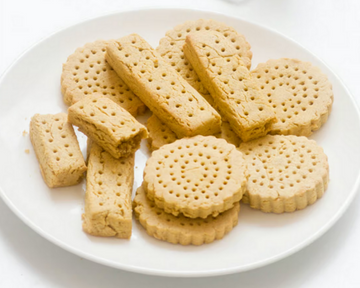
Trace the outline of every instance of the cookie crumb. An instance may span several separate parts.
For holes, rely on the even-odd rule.
[[[22,133],[23,136],[25,137],[28,133],[25,129]]]
[[[26,154],[30,154],[30,150],[28,149],[26,149],[24,150]]]

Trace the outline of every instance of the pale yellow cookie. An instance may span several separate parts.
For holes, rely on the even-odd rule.
[[[181,213],[190,218],[205,218],[210,215],[214,216],[233,207],[235,202],[239,201],[246,189],[247,177],[247,173],[246,164],[241,153],[237,150],[235,146],[228,143],[222,139],[218,139],[212,136],[196,136],[196,137],[178,140],[173,143],[163,146],[159,149],[153,152],[151,157],[147,161],[144,171],[144,179],[143,186],[150,200],[153,200],[157,206],[166,212],[171,213],[176,216]]]
[[[85,203],[85,212],[83,215],[83,230],[91,235],[108,237],[113,236],[127,239],[131,237],[132,227],[132,209],[131,198],[134,175],[134,153],[126,158],[116,159],[114,158],[97,144],[91,142],[88,164]]]
[[[183,46],[185,43],[185,39],[188,34],[199,31],[217,31],[221,33],[230,40],[246,67],[249,69],[251,65],[252,52],[250,50],[250,45],[242,34],[238,33],[232,28],[223,23],[210,19],[201,19],[193,21],[188,21],[182,24],[177,25],[174,29],[167,31],[165,37],[161,39],[156,51],[179,72],[182,77],[190,83],[209,103],[213,103],[211,95],[209,93],[194,70],[191,64],[183,53]]]
[[[302,209],[313,203],[323,195],[327,187],[329,176],[329,169],[327,158],[322,149],[314,140],[310,140],[305,137],[291,136],[269,136],[246,143],[240,144],[240,150],[244,155],[250,175],[247,190],[242,200],[245,203],[249,203],[251,208],[258,209],[264,212],[272,212],[276,213],[291,212]]]
[[[187,58],[191,63],[205,86],[211,94],[214,101],[214,105],[222,116],[229,122],[231,127],[244,142],[264,136],[270,131],[272,125],[276,120],[275,115],[267,100],[260,90],[256,81],[253,80],[248,69],[244,65],[240,57],[236,54],[236,50],[228,39],[218,32],[210,31],[189,34],[186,38],[186,43],[184,46],[184,51]]]
[[[153,115],[148,118],[146,125],[149,133],[149,136],[148,141],[150,150],[156,150],[160,148],[161,146],[172,143],[178,139],[178,138],[175,133],[171,131],[169,127],[162,122],[161,122],[159,118],[154,115]]]
[[[109,63],[128,85],[160,120],[168,125],[171,130],[176,133],[178,137],[201,135],[211,135],[220,131],[221,120],[220,116],[208,102],[187,82],[142,38],[139,35],[133,34],[114,41],[110,41],[107,50],[106,58]]]
[[[80,182],[87,168],[72,126],[67,121],[67,114],[63,113],[52,115],[43,115],[37,114],[32,117],[30,124],[30,138],[40,165],[40,170],[45,182],[50,188],[74,185]]]
[[[241,140],[238,136],[233,130],[228,122],[223,121],[221,127],[221,132],[217,134],[213,135],[217,138],[221,138],[225,140],[229,143],[232,144],[237,147],[240,145],[241,141]]]
[[[158,150],[161,146],[172,143],[178,139],[175,133],[173,132],[162,122],[153,114],[148,120],[146,125],[149,132],[149,136],[148,140],[149,144],[149,148],[152,150]],[[215,137],[225,139],[229,143],[237,146],[240,144],[241,140],[231,128],[228,122],[223,121],[221,125],[221,132],[214,135]]]
[[[129,113],[123,108],[106,97],[99,97],[92,95],[77,102],[68,109],[68,120],[74,125],[78,126],[80,131],[84,133],[113,156],[115,158],[126,157],[135,152],[140,147],[140,143],[143,138],[147,138],[148,134],[147,129],[141,124]]]
[[[237,225],[240,206],[238,202],[234,204],[234,207],[215,217],[210,216],[204,219],[193,219],[182,216],[184,215],[175,216],[166,213],[162,210],[155,206],[153,202],[147,198],[143,187],[139,187],[133,202],[135,216],[146,230],[149,235],[157,239],[169,242],[174,244],[189,245],[200,245],[209,243],[221,239]]]
[[[141,114],[145,111],[146,107],[132,92],[105,60],[105,52],[108,41],[102,40],[98,40],[94,42],[85,44],[83,47],[77,49],[73,54],[68,57],[67,61],[63,66],[63,70],[61,78],[61,85],[65,103],[69,106],[89,95],[104,95],[118,104],[129,112],[134,116]]]
[[[332,86],[326,75],[323,74],[319,68],[314,66],[310,62],[305,62],[295,59],[281,58],[283,59],[272,60],[259,64],[257,68],[251,72],[254,78],[258,80],[258,84],[268,101],[275,111],[278,121],[271,128],[271,134],[281,134],[286,135],[291,134],[301,136],[310,136],[312,132],[317,130],[327,121],[333,102],[333,95]]]

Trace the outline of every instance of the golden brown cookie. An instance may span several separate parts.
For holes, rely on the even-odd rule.
[[[114,101],[129,112],[134,116],[141,114],[145,111],[146,107],[132,92],[105,60],[105,52],[108,41],[102,40],[98,40],[94,42],[85,44],[83,47],[77,49],[73,54],[68,57],[67,61],[63,66],[63,70],[61,80],[62,91],[65,103],[69,106],[89,95],[103,95]]]
[[[223,117],[229,122],[231,127],[244,142],[264,136],[270,131],[272,125],[276,120],[275,115],[267,100],[260,90],[256,81],[253,80],[248,69],[244,66],[240,57],[236,54],[236,50],[230,41],[219,32],[209,31],[189,34],[186,38],[186,43],[184,46],[184,51],[187,58],[192,64],[203,84],[211,94],[214,101],[214,106]]]
[[[115,159],[101,147],[95,143],[91,143],[88,164],[87,179],[85,201],[85,212],[83,215],[83,230],[91,235],[108,237],[113,236],[127,239],[131,237],[132,227],[132,207],[131,198],[134,175],[134,154],[125,158]]]
[[[221,239],[237,225],[240,206],[238,202],[234,204],[234,207],[215,217],[210,216],[204,219],[199,218],[195,219],[187,218],[182,215],[176,216],[167,213],[155,206],[153,202],[147,198],[143,187],[139,187],[133,202],[135,216],[146,230],[149,235],[157,239],[169,242],[174,244],[189,245],[200,245],[209,243]]]
[[[211,135],[220,131],[221,120],[220,116],[202,96],[187,82],[142,38],[139,35],[133,34],[114,41],[110,41],[107,50],[106,58],[109,63],[128,85],[160,120],[168,125],[171,130],[176,133],[178,137],[192,136],[197,135]]]
[[[281,58],[283,59],[270,60],[265,63],[261,63],[252,73],[262,91],[275,111],[278,121],[271,128],[271,134],[281,134],[286,135],[291,134],[301,136],[310,136],[312,132],[317,130],[327,121],[333,102],[333,95],[332,86],[326,75],[323,74],[319,68],[314,66],[310,62],[305,62],[295,59]]]
[[[268,136],[246,143],[242,143],[239,149],[243,153],[248,166],[250,176],[248,183],[247,191],[242,199],[244,203],[249,203],[251,208],[258,209],[264,212],[272,212],[276,213],[291,212],[302,209],[313,203],[323,195],[327,187],[329,175],[329,169],[327,158],[322,149],[314,140],[310,140],[305,137],[289,136],[278,135],[274,136],[268,135]]]
[[[140,143],[143,138],[147,138],[148,134],[147,129],[141,124],[129,113],[123,108],[106,97],[99,97],[92,95],[77,102],[68,109],[68,118],[70,123],[79,127],[79,130],[89,137],[108,152],[115,158],[125,157],[134,153],[140,147]]]
[[[50,188],[74,185],[80,182],[87,168],[80,149],[78,141],[71,124],[67,122],[67,114],[63,113],[52,115],[43,115],[37,114],[32,117],[30,124],[30,138],[40,165],[40,170],[45,182]]]
[[[202,83],[191,64],[183,53],[183,46],[185,43],[186,36],[190,33],[201,31],[217,31],[223,34],[226,38],[230,40],[246,67],[250,70],[252,54],[250,45],[242,34],[238,33],[232,28],[223,23],[210,19],[201,19],[194,21],[188,21],[175,27],[171,30],[167,31],[165,37],[161,39],[156,51],[179,72],[182,77],[186,80],[201,94],[202,94],[207,101],[212,104],[212,97]]]
[[[144,171],[144,179],[143,186],[150,200],[154,201],[156,206],[162,209],[167,213],[171,213],[176,216],[181,213],[190,218],[205,218],[210,215],[214,216],[233,207],[235,202],[239,201],[245,191],[248,176],[245,162],[241,153],[237,150],[235,146],[228,143],[222,139],[218,139],[212,136],[196,136],[196,137],[178,140],[173,143],[163,146],[159,149],[153,152],[151,157],[147,161]]]

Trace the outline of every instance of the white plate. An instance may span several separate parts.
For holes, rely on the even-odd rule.
[[[322,235],[342,215],[355,195],[359,182],[360,154],[360,130],[359,113],[349,92],[329,68],[311,53],[291,40],[271,30],[239,19],[208,12],[172,9],[146,10],[122,12],[90,20],[63,30],[42,41],[24,53],[9,69],[0,81],[0,175],[1,196],[14,213],[38,233],[59,246],[84,258],[117,268],[142,273],[171,276],[207,276],[239,272],[262,266],[283,258],[301,249]],[[28,129],[30,117],[36,113],[54,113],[66,110],[60,91],[60,79],[62,64],[75,49],[90,41],[120,37],[135,32],[143,36],[155,47],[168,29],[187,20],[200,18],[212,18],[226,23],[245,35],[252,46],[253,56],[253,67],[269,58],[292,57],[310,61],[321,68],[333,84],[335,99],[333,110],[327,123],[311,137],[322,145],[329,158],[331,182],[323,198],[305,210],[283,215],[265,214],[242,205],[238,226],[222,240],[208,245],[184,247],[159,241],[148,236],[139,224],[134,222],[133,235],[130,241],[111,238],[90,237],[81,230],[81,215],[83,208],[84,184],[69,188],[48,189],[41,178],[37,162],[28,137],[21,134]],[[142,171],[148,152],[144,142],[141,149],[137,152],[134,189],[142,183]],[[85,137],[81,136],[80,141],[84,149]],[[29,156],[24,149],[31,149]]]

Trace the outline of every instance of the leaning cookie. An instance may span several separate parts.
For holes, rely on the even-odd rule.
[[[211,215],[215,217],[220,213],[232,208],[242,197],[245,191],[248,177],[246,165],[242,153],[237,150],[235,146],[228,143],[222,139],[218,139],[213,136],[198,136],[179,140],[164,146],[158,150],[153,152],[151,157],[147,161],[144,171],[144,179],[143,186],[150,200],[154,201],[156,206],[163,210],[176,216],[181,213],[190,218],[205,218]]]
[[[140,100],[127,86],[105,60],[105,52],[108,41],[102,40],[97,41],[85,44],[84,46],[77,49],[73,54],[68,57],[67,61],[63,66],[63,70],[61,78],[61,86],[65,104],[69,106],[90,95],[104,95],[125,109],[134,116],[141,114],[145,111],[146,107]]]
[[[198,135],[211,135],[220,131],[221,119],[219,114],[204,100],[202,96],[177,73],[143,38],[136,34],[131,34],[115,41],[111,41],[107,47],[106,59],[109,63],[127,84],[139,97],[156,116],[169,126],[174,133],[179,137],[188,137]]]
[[[179,72],[182,77],[186,80],[211,104],[213,103],[211,96],[200,80],[193,67],[184,54],[183,50],[183,46],[185,43],[185,38],[189,33],[205,31],[216,31],[222,34],[231,41],[231,43],[247,68],[250,69],[252,54],[250,44],[248,43],[243,35],[237,32],[231,27],[223,23],[210,19],[201,19],[194,21],[188,21],[175,27],[171,30],[167,31],[165,37],[161,39],[156,51]]]
[[[200,245],[209,243],[221,239],[237,225],[238,221],[238,216],[240,209],[239,203],[235,203],[234,207],[219,215],[215,218],[211,216],[204,219],[193,219],[187,218],[181,215],[177,216],[177,217],[167,213],[155,206],[153,202],[147,198],[143,187],[139,187],[133,202],[133,207],[136,219],[138,219],[140,223],[146,230],[149,235],[157,239],[169,242],[174,244],[189,245]]]
[[[278,119],[277,123],[273,123],[270,133],[287,135],[308,136],[314,131],[318,130],[327,120],[333,103],[333,95],[332,86],[327,77],[319,68],[314,66],[310,62],[305,62],[295,59],[281,58],[283,59],[272,60],[259,64],[257,68],[251,72],[263,93],[266,97],[268,102],[272,107]]]
[[[326,156],[322,148],[316,144],[315,140],[310,140],[305,137],[289,136],[278,135],[274,136],[268,135],[269,136],[246,143],[242,143],[239,149],[243,153],[248,166],[250,176],[247,187],[247,191],[242,199],[243,203],[249,203],[251,208],[258,209],[264,212],[272,212],[276,213],[291,212],[302,209],[313,203],[323,195],[328,185],[329,173],[329,167]]]
[[[236,54],[236,50],[228,39],[218,32],[209,31],[205,32],[189,34],[186,38],[186,43],[183,48],[186,56],[190,61],[201,80],[212,96],[214,102],[214,106],[222,116],[229,122],[231,127],[244,142],[252,140],[266,135],[270,130],[272,125],[276,120],[275,114],[261,91],[248,70],[244,65],[240,57]]]

